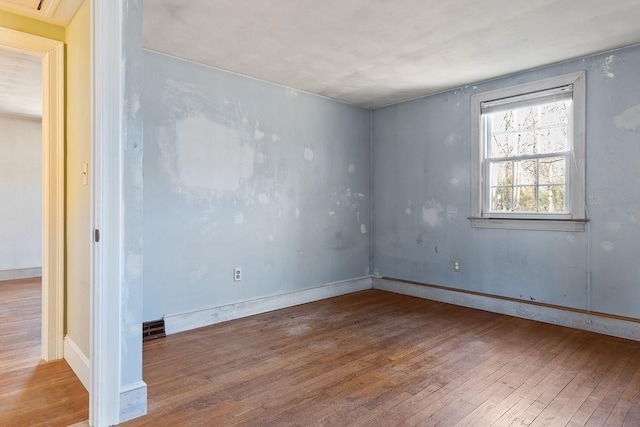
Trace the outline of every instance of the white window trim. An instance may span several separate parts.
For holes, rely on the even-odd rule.
[[[490,228],[532,230],[563,231],[584,231],[587,220],[585,206],[585,118],[586,78],[585,71],[569,74],[477,94],[471,96],[471,213],[470,218],[472,227],[479,228]],[[529,217],[524,217],[520,214],[508,215],[490,215],[483,212],[484,176],[482,169],[484,154],[483,140],[481,136],[481,103],[545,90],[566,85],[573,85],[573,108],[574,112],[573,125],[573,160],[570,165],[571,171],[571,178],[569,188],[571,212],[566,218],[546,219],[536,215]]]

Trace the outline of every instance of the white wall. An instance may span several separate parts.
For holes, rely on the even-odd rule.
[[[41,122],[34,120],[0,116],[0,272],[7,272],[11,270],[38,268],[42,267],[42,149]]]

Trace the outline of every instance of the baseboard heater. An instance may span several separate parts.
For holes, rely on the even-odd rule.
[[[165,325],[164,318],[161,319],[147,322],[143,322],[142,329],[143,342],[165,337],[166,336],[165,329]]]

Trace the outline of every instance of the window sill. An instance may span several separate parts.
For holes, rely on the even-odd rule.
[[[578,232],[584,232],[586,223],[589,219],[573,219],[569,220],[563,219],[533,219],[511,218],[495,218],[469,217],[473,228],[505,229],[520,230],[549,231]]]

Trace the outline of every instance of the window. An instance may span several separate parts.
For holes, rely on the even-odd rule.
[[[487,228],[507,228],[547,230],[582,231],[586,220],[584,197],[585,144],[584,137],[585,76],[582,72],[479,94],[472,96],[472,226]]]

